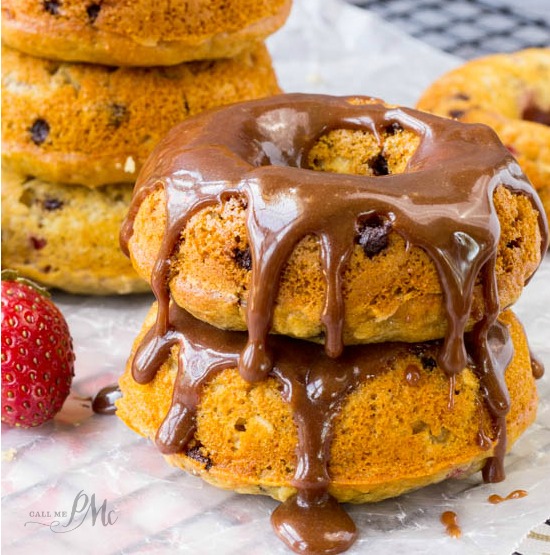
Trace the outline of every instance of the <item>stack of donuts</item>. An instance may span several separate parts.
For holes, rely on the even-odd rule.
[[[250,4],[241,0],[215,0],[209,3],[138,0],[131,2],[108,2],[84,0],[7,0],[2,3],[2,263],[47,286],[84,294],[121,294],[149,290],[146,282],[139,277],[119,248],[118,231],[129,204],[136,175],[156,143],[175,124],[201,111],[242,100],[258,98],[280,92],[263,39],[282,25],[289,12],[290,0],[264,0]]]
[[[121,378],[117,414],[129,427],[152,440],[170,462],[218,486],[240,492],[267,494],[283,502],[271,516],[276,534],[298,553],[339,553],[353,544],[358,530],[339,502],[373,502],[449,478],[462,477],[480,470],[488,483],[504,479],[504,455],[535,417],[537,402],[535,380],[543,371],[531,353],[522,327],[510,309],[537,268],[548,245],[548,228],[541,201],[511,154],[488,126],[458,122],[370,98],[291,94],[240,103],[201,114],[175,127],[157,146],[140,173],[120,239],[138,273],[149,282],[156,297]]]

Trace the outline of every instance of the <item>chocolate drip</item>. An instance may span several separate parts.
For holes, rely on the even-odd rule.
[[[539,379],[543,377],[545,370],[543,363],[538,358],[531,350],[530,355],[531,367],[534,379]]]
[[[240,104],[189,119],[169,133],[149,159],[139,177],[130,209],[121,231],[121,245],[127,253],[139,204],[158,186],[165,189],[167,222],[163,241],[153,273],[152,287],[159,303],[157,320],[135,356],[133,375],[140,384],[150,381],[175,345],[179,345],[178,374],[171,407],[157,434],[157,444],[165,454],[182,451],[194,433],[194,415],[202,387],[214,372],[237,364],[243,378],[252,383],[273,374],[283,385],[284,396],[292,406],[299,433],[298,464],[293,481],[299,492],[273,514],[273,525],[292,549],[311,548],[314,540],[297,516],[306,510],[322,519],[325,536],[323,552],[349,545],[355,539],[355,528],[338,512],[337,531],[327,525],[337,506],[328,494],[328,454],[333,420],[343,398],[375,369],[386,367],[378,358],[384,347],[343,347],[344,305],[341,279],[356,242],[357,223],[373,217],[390,222],[392,230],[427,253],[437,269],[445,301],[448,328],[437,362],[449,377],[452,408],[455,376],[467,366],[465,335],[475,281],[482,280],[486,314],[475,327],[469,349],[481,382],[481,391],[494,418],[497,447],[483,474],[488,481],[502,480],[502,458],[506,449],[505,416],[510,404],[502,375],[512,353],[506,328],[495,321],[499,306],[494,270],[500,227],[493,205],[493,193],[499,184],[528,196],[539,213],[543,254],[547,247],[547,229],[541,204],[510,154],[487,126],[461,124],[408,109],[389,109],[380,104],[354,105],[345,98],[310,95],[286,95]],[[187,222],[196,212],[236,194],[247,204],[247,226],[251,260],[251,279],[246,316],[248,334],[225,333],[191,320],[183,311],[170,306],[169,265]],[[325,353],[302,341],[294,348],[287,338],[273,337],[266,343],[271,326],[279,278],[297,242],[310,233],[319,238],[326,291],[322,320],[325,331]],[[391,126],[418,134],[421,140],[404,173],[374,177],[315,172],[306,168],[307,153],[321,135],[338,128],[367,130],[377,137]],[[336,538],[333,547],[328,546],[328,536]],[[288,539],[289,530],[301,538]]]
[[[102,388],[96,395],[92,401],[92,409],[95,413],[105,415],[112,415],[116,413],[116,407],[115,403],[122,395],[121,391],[117,383]]]

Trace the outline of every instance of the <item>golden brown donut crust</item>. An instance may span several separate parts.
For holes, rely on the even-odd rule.
[[[484,123],[492,127],[515,157],[541,197],[548,218],[550,219],[550,126],[524,119],[524,111],[533,106],[550,115],[550,48],[535,48],[508,54],[497,54],[471,61],[437,79],[422,95],[417,104],[418,109],[472,123],[477,122]]]
[[[4,166],[21,174],[32,175],[47,181],[97,186],[109,183],[133,183],[143,163],[157,142],[176,124],[202,111],[239,101],[264,97],[280,92],[266,46],[259,44],[232,59],[186,63],[171,67],[147,68],[115,68],[96,65],[64,63],[29,56],[7,47],[2,47],[2,158]]]
[[[444,337],[446,329],[445,305],[439,278],[431,258],[420,248],[408,245],[400,235],[391,231],[387,248],[373,256],[368,256],[357,243],[344,276],[343,291],[345,306],[344,340],[347,344],[392,341],[414,342]],[[245,330],[245,314],[250,281],[250,267],[245,264],[248,245],[245,207],[236,197],[199,212],[190,219],[181,236],[181,240],[171,259],[170,290],[175,302],[203,321],[224,329]],[[321,267],[319,241],[309,235],[297,244],[281,276],[272,329],[276,333],[303,338],[320,339],[322,332],[321,318],[326,286]],[[525,281],[535,270],[540,262],[541,239],[537,212],[527,197],[498,186],[493,200],[502,227],[496,268],[501,310],[519,298]],[[335,130],[319,140],[310,153],[310,164],[314,169],[367,174],[372,171],[372,161],[383,149],[390,171],[400,172],[417,146],[417,136],[405,131],[383,137],[380,146],[369,133]],[[134,231],[129,243],[131,259],[139,274],[149,281],[165,229],[165,191],[160,188],[144,199],[134,223]],[[484,312],[482,291],[480,283],[475,290],[470,322],[479,320]]]
[[[460,477],[479,469],[493,449],[483,451],[476,440],[481,427],[490,438],[493,434],[490,417],[481,399],[478,378],[467,368],[456,377],[453,409],[449,409],[449,380],[439,368],[423,364],[416,346],[395,346],[395,363],[392,369],[366,382],[349,395],[336,419],[329,469],[332,480],[329,490],[339,501],[362,502],[376,501],[452,477]],[[295,470],[297,433],[289,405],[283,401],[278,383],[273,377],[254,384],[246,383],[234,368],[219,373],[205,388],[197,415],[197,430],[187,453],[167,456],[170,463],[198,475],[215,485],[245,493],[263,493],[282,501],[296,492],[290,483]],[[117,414],[131,429],[152,439],[168,410],[177,369],[175,348],[171,357],[161,368],[152,382],[142,386],[135,382],[130,373],[131,355],[126,371],[119,381],[123,396],[117,403]],[[510,393],[511,409],[507,417],[509,447],[535,418],[537,399],[528,346],[522,326],[511,312],[507,311],[499,317],[509,328],[514,346],[514,357],[506,372],[506,382]],[[154,305],[135,344],[135,348],[154,321],[156,310]],[[413,366],[419,373],[420,379],[412,385],[405,377]],[[434,356],[433,346],[423,345],[421,352]]]
[[[285,22],[290,9],[290,0],[261,0],[250,2],[239,0],[215,0],[207,2],[171,2],[167,0],[128,0],[113,2],[93,2],[81,0],[54,0],[39,2],[32,0],[4,0],[2,4],[2,39],[5,44],[34,56],[67,61],[80,61],[110,65],[126,65],[141,66],[172,65],[195,60],[233,57],[274,32]]]
[[[136,274],[129,261],[121,252],[118,241],[118,231],[132,195],[132,185],[125,184],[93,189],[81,186],[49,183],[32,178],[28,178],[3,170],[2,175],[2,266],[16,270],[22,275],[48,286],[79,294],[123,294],[149,291],[149,285]]]

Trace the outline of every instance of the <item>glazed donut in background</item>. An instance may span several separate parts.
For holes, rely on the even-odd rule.
[[[48,183],[34,178],[26,178],[5,170],[2,173],[2,263],[4,267],[16,270],[21,274],[47,286],[59,288],[72,293],[99,295],[135,293],[149,291],[148,283],[140,278],[120,250],[118,240],[118,232],[131,198],[133,185],[129,184],[111,185],[93,189],[83,186]]]
[[[169,67],[143,68],[129,68],[59,62],[33,57],[6,47],[2,48],[2,157],[4,167],[24,175],[31,175],[45,181],[93,186],[111,183],[134,183],[141,166],[153,147],[171,127],[188,117],[208,109],[238,101],[268,96],[279,92],[270,57],[264,45],[258,44],[250,51],[246,51],[232,59],[185,63]]]
[[[443,337],[449,327],[442,276],[444,260],[436,262],[430,250],[432,215],[442,214],[440,222],[451,222],[459,210],[475,211],[467,176],[462,184],[437,169],[447,164],[446,174],[485,174],[493,184],[487,204],[479,221],[492,221],[494,237],[479,240],[494,249],[499,308],[511,306],[540,262],[546,227],[537,198],[512,158],[491,130],[484,126],[467,125],[406,109],[392,108],[366,98],[341,98],[311,95],[282,95],[238,105],[195,117],[175,128],[158,146],[140,176],[122,236],[137,272],[160,289],[166,282],[173,300],[197,318],[221,328],[243,330],[250,303],[274,308],[261,325],[277,333],[322,341],[327,339],[327,303],[333,302],[344,316],[342,335],[345,344],[391,341],[422,341]],[[257,231],[259,217],[270,210],[279,214],[272,202],[279,197],[288,218],[302,219],[291,237],[283,226],[270,251],[264,244],[267,235]],[[338,202],[348,243],[337,248],[345,267],[327,269],[326,250],[339,230],[333,227],[336,216],[327,214],[324,221],[307,222],[310,212],[329,210]],[[468,328],[487,311],[482,272],[472,281],[473,298]],[[274,269],[254,278],[255,265],[275,251]],[[421,212],[425,215],[422,230],[408,227]],[[166,259],[166,274],[159,278],[155,269],[159,259]],[[468,245],[440,246],[451,249],[449,260]],[[508,164],[513,174],[498,176],[503,164]],[[355,191],[365,186],[371,193],[366,199]],[[166,211],[171,211],[171,228],[166,232]],[[328,300],[341,285],[342,298]],[[459,239],[463,222],[459,217],[456,234]],[[203,193],[211,182],[216,193]],[[476,192],[481,199],[488,192]],[[443,227],[442,237],[450,232]]]
[[[478,122],[487,124],[495,130],[504,144],[516,158],[537,191],[543,203],[548,218],[550,219],[550,48],[533,48],[509,54],[497,54],[470,61],[436,80],[422,95],[417,104],[418,109],[467,122]]]
[[[232,57],[249,48],[282,26],[290,11],[290,0],[261,0],[250,2],[239,0],[216,0],[208,2],[171,2],[167,0],[134,0],[130,2],[107,2],[83,0],[51,0],[38,2],[34,0],[5,0],[2,4],[2,40],[7,45],[35,56],[64,61],[78,61],[117,66],[122,65],[149,66],[178,64],[186,61]]]
[[[284,394],[285,370],[311,368],[310,381],[321,375],[325,385],[333,375],[350,377],[353,366],[368,371],[340,400],[336,411],[328,401],[323,406],[323,420],[331,410],[335,412],[328,437],[332,438],[328,455],[329,493],[341,502],[367,502],[376,501],[452,477],[462,477],[478,470],[494,452],[495,432],[483,400],[479,378],[469,367],[455,377],[452,411],[449,405],[449,381],[437,364],[440,342],[413,344],[394,343],[347,347],[342,359],[328,359],[320,346],[278,336],[276,342],[275,372],[264,381],[249,383],[242,379],[234,364],[207,374],[206,367],[218,359],[218,350],[235,361],[246,342],[246,333],[220,331],[184,315],[178,321],[187,336],[184,342],[185,362],[192,365],[194,352],[201,361],[190,373],[206,373],[208,378],[201,383],[200,400],[196,408],[196,428],[190,441],[180,453],[168,439],[177,436],[177,420],[172,418],[178,397],[174,392],[175,383],[185,383],[186,364],[178,371],[178,349],[173,347],[150,382],[138,383],[132,375],[132,361],[135,351],[155,322],[156,310],[153,306],[136,341],[125,373],[120,380],[122,398],[117,401],[117,414],[131,429],[155,441],[170,463],[197,475],[214,485],[244,493],[261,493],[284,501],[297,491],[292,479],[296,470],[299,448],[296,414]],[[535,418],[537,398],[529,351],[522,326],[509,310],[501,315],[500,320],[510,332],[513,342],[513,359],[505,372],[512,406],[505,420],[509,447]],[[301,438],[311,432],[307,427]]]

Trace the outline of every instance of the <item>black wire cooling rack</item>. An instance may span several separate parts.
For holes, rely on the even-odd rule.
[[[353,4],[371,11],[402,28],[409,34],[433,46],[466,59],[496,52],[509,52],[530,47],[550,46],[550,0],[539,0],[538,4],[539,10],[530,12],[522,8],[525,3],[520,0],[511,6],[491,0],[350,0]]]

